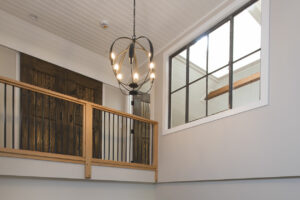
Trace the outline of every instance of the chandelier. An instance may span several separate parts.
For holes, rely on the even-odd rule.
[[[127,37],[120,37],[115,40],[110,47],[109,56],[110,61],[113,72],[118,82],[120,90],[123,94],[130,95],[136,95],[146,93],[150,91],[153,85],[155,77],[155,66],[153,62],[153,46],[151,41],[146,36],[142,36],[136,37],[135,32],[135,0],[133,0],[133,34],[131,38]],[[126,45],[123,50],[122,50],[117,53],[114,48],[117,43],[121,46],[125,43]],[[140,67],[137,56],[145,62],[146,64],[146,70]],[[129,57],[126,67],[125,58]],[[124,74],[127,70],[128,77],[125,77]],[[142,70],[145,71],[141,75]],[[146,91],[144,90],[147,85]],[[141,92],[142,88],[144,92]]]

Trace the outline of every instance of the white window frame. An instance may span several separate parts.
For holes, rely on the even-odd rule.
[[[177,126],[172,128],[168,128],[168,107],[169,72],[169,57],[175,52],[183,46],[193,40],[206,31],[210,28],[216,25],[220,21],[233,13],[249,1],[250,0],[235,0],[215,15],[209,19],[205,21],[206,16],[200,21],[201,25],[196,28],[191,32],[180,39],[181,40],[175,43],[163,53],[163,110],[162,114],[163,114],[162,128],[163,128],[162,134],[165,135],[183,130],[194,127],[199,125],[217,120],[251,110],[265,106],[269,104],[269,26],[270,4],[270,0],[261,0],[262,23],[261,24],[261,62],[260,83],[260,87],[261,97],[259,101],[248,105],[230,109],[207,117]],[[219,8],[217,8],[211,12],[212,13]]]

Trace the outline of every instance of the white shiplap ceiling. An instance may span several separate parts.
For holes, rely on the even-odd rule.
[[[106,56],[109,48],[113,40],[121,36],[132,36],[132,0],[0,0],[0,9],[5,11],[46,30],[101,55]],[[220,4],[227,0],[136,0],[136,28],[137,36],[142,35],[148,36],[152,40],[155,51],[158,51],[181,34],[185,30]],[[99,24],[101,20],[107,20],[109,23],[109,28],[105,30],[101,28]],[[30,16],[30,14],[38,16],[38,20],[33,20]]]

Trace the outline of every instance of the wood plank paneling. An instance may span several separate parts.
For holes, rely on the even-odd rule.
[[[142,122],[137,122],[135,121],[133,125],[134,132],[133,137],[133,161],[134,163],[138,163],[149,164],[150,162],[149,156],[150,154],[150,135],[150,124]],[[150,119],[150,95],[148,94],[143,94],[141,95],[133,96],[133,114],[145,118]]]
[[[21,148],[23,149],[72,155],[82,155],[83,110],[82,106],[75,103],[70,102],[22,89],[21,94],[22,98],[21,105],[22,121],[21,128],[22,126]],[[74,72],[25,54],[21,54],[20,59],[21,72],[20,77],[21,81],[27,83],[74,97],[80,99],[102,105],[102,83]],[[94,149],[101,149],[101,143],[95,140]],[[93,134],[99,134],[100,137],[101,132],[96,132]],[[93,117],[99,118],[100,114]],[[100,119],[97,123],[101,123]],[[100,124],[94,126],[102,126]]]

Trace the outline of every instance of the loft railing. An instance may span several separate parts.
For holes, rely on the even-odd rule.
[[[3,77],[0,77],[0,156],[6,156],[47,160],[80,163],[85,164],[85,174],[86,178],[91,178],[91,165],[99,165],[141,169],[154,170],[157,172],[157,122],[144,118],[115,110],[93,103],[62,94],[49,90]]]

